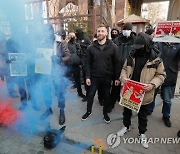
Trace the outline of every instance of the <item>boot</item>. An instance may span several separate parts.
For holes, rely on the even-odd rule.
[[[87,101],[87,97],[84,97],[82,100],[82,102],[86,102]]]
[[[170,127],[171,127],[172,123],[171,125],[170,117],[166,117],[162,116],[164,117],[162,118],[164,122],[165,126]]]
[[[65,117],[64,110],[60,110],[59,120],[59,124],[62,125],[65,123]]]
[[[78,92],[78,96],[82,98],[83,98],[87,97],[81,92]]]

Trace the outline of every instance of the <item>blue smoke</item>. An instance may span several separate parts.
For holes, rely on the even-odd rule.
[[[66,66],[61,67],[55,63],[52,63],[53,68],[49,71],[54,75],[47,74],[37,73],[35,69],[35,65],[38,55],[40,59],[45,56],[36,52],[38,48],[52,49],[54,44],[54,31],[52,25],[47,23],[45,24],[42,18],[42,11],[34,11],[35,13],[29,13],[28,21],[27,19],[26,21],[28,12],[30,9],[27,12],[25,5],[24,0],[1,0],[0,5],[0,42],[6,42],[6,45],[4,49],[0,51],[0,54],[3,55],[3,62],[6,62],[5,70],[0,68],[0,75],[5,76],[6,80],[7,88],[9,95],[14,96],[15,91],[13,86],[18,85],[18,90],[20,94],[19,104],[22,108],[21,116],[11,127],[15,130],[22,134],[26,137],[32,137],[37,134],[41,131],[46,129],[49,123],[48,122],[49,119],[45,117],[44,119],[41,118],[44,111],[52,106],[52,98],[54,94],[55,94],[59,101],[63,101],[66,94],[66,88],[70,81],[65,77]],[[24,62],[20,66],[16,66],[18,71],[23,66],[27,65],[27,76],[10,76],[11,71],[9,66],[11,65],[13,60],[19,59],[15,56],[9,60],[9,53],[21,53],[25,54]],[[75,144],[72,151],[78,151],[79,154],[87,147],[83,144]],[[39,71],[43,70],[47,71],[47,63],[50,61],[43,61],[41,67]],[[54,90],[53,86],[55,83],[58,88]],[[71,96],[71,99],[74,100],[75,96]],[[60,148],[59,151],[63,150],[63,148]],[[36,14],[39,12],[41,14]]]
[[[0,16],[1,20],[0,25],[0,41],[2,40],[6,42],[6,46],[2,52],[3,54],[3,61],[6,65],[4,70],[0,69],[0,75],[5,76],[7,86],[7,90],[10,95],[14,95],[15,89],[14,91],[14,86],[17,84],[20,95],[20,101],[18,102],[21,106],[23,118],[22,118],[14,125],[15,129],[19,131],[24,134],[28,134],[30,135],[38,133],[39,129],[39,126],[47,126],[46,116],[42,121],[41,116],[47,108],[48,109],[52,106],[53,88],[53,84],[58,84],[61,91],[61,95],[65,96],[66,92],[66,87],[69,82],[64,76],[65,68],[57,66],[55,70],[52,66],[48,74],[44,74],[40,73],[41,70],[48,71],[48,65],[51,60],[43,61],[41,63],[41,68],[39,68],[39,72],[35,69],[36,63],[39,59],[37,59],[37,49],[41,47],[41,50],[46,49],[54,49],[54,41],[55,39],[53,27],[50,23],[44,23],[42,16],[42,10],[38,11],[41,14],[37,14],[36,10],[31,11],[32,7],[27,10],[27,6],[31,6],[29,4],[25,4],[23,0],[1,0],[0,5]],[[10,74],[13,69],[13,58],[9,59],[9,53],[21,53],[25,55],[24,62],[16,66],[17,70],[23,70],[25,65],[27,65],[27,75],[21,76],[11,76]],[[27,129],[31,129],[32,133],[28,133]],[[43,58],[48,54],[42,55],[43,56],[38,58]],[[39,5],[39,10],[43,7]],[[2,37],[6,35],[6,40]],[[10,70],[10,64],[12,67]],[[54,66],[51,62],[50,64]],[[53,73],[53,76],[50,74]]]

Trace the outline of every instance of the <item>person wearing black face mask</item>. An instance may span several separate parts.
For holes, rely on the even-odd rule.
[[[120,33],[118,28],[117,27],[113,27],[111,31],[111,35],[112,41],[113,41],[118,37]]]
[[[69,32],[69,37],[68,48],[70,52],[71,55],[70,60],[70,71],[73,75],[75,83],[77,90],[78,96],[82,98],[86,97],[85,96],[82,92],[80,77],[80,73],[81,67],[80,69],[81,61],[81,49],[80,45],[76,42],[76,37],[75,33],[71,32],[70,34]]]
[[[80,48],[81,48],[81,53],[82,51],[81,56],[82,63],[81,67],[82,75],[82,80],[83,78],[86,94],[86,98],[85,96],[82,100],[83,102],[87,101],[87,96],[89,88],[86,84],[85,70],[86,56],[87,48],[90,44],[90,41],[88,37],[86,37],[84,33],[82,28],[77,28],[76,30],[75,28],[76,39],[77,37],[76,41]]]
[[[75,37],[71,37],[69,41],[69,42],[74,43],[75,43]]]
[[[127,78],[135,81],[140,82],[145,84],[144,88],[145,92],[145,95],[142,101],[142,104],[138,113],[138,121],[139,137],[142,142],[141,143],[144,148],[148,148],[148,144],[147,139],[145,133],[147,130],[147,110],[148,104],[149,104],[153,101],[154,97],[154,90],[158,87],[162,85],[166,76],[166,74],[163,63],[162,59],[161,59],[158,51],[155,47],[151,42],[152,41],[150,37],[146,34],[142,33],[139,33],[135,40],[135,41],[132,47],[132,50],[126,60],[122,70],[121,72],[120,79],[121,83],[124,84],[127,82]],[[122,136],[130,130],[131,120],[132,114],[132,110],[128,109],[129,108],[124,107],[123,116],[123,123],[124,127],[122,129],[117,132],[118,136]]]

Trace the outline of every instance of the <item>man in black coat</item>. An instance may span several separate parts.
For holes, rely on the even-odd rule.
[[[110,100],[110,94],[111,84],[114,76],[115,81],[115,85],[118,85],[119,83],[118,77],[120,73],[119,70],[119,57],[117,47],[112,41],[107,39],[108,31],[107,33],[107,28],[103,24],[98,26],[97,33],[97,40],[92,43],[88,48],[87,50],[86,63],[86,84],[91,87],[89,87],[89,89],[87,101],[87,112],[82,116],[82,120],[86,120],[90,115],[92,111],[93,100],[97,89],[100,85],[102,90],[104,99],[104,104],[103,111],[104,119],[106,123],[110,123],[110,119],[107,113],[108,111],[109,104]]]
[[[171,99],[173,98],[178,74],[178,65],[180,61],[180,43],[172,43],[164,42],[161,42],[157,43],[157,46],[160,51],[162,60],[163,60],[164,65],[166,73],[166,78],[162,86],[161,87],[161,97],[163,101],[163,105],[162,110],[164,124],[168,127],[171,127],[170,115],[171,111],[171,103],[172,105]],[[155,104],[155,97],[153,101],[148,107],[148,114],[150,114],[153,112]],[[157,92],[156,93],[157,95]]]
[[[76,38],[76,42],[79,46],[81,51],[81,58],[82,62],[81,66],[83,67],[80,67],[82,70],[83,79],[85,87],[86,93],[86,98],[85,96],[82,100],[83,102],[87,101],[87,94],[89,89],[87,85],[86,86],[85,71],[85,62],[86,50],[87,48],[90,44],[90,40],[85,36],[83,31],[82,28],[77,28],[75,31]]]
[[[120,71],[121,71],[123,66],[126,59],[129,54],[130,51],[132,50],[131,47],[134,42],[135,36],[136,35],[132,30],[132,24],[130,23],[126,23],[123,25],[123,29],[122,31],[119,35],[114,41],[114,42],[118,47],[119,56],[120,60]],[[119,86],[115,86],[113,82],[111,93],[111,104],[109,110],[110,113],[113,108],[114,108],[116,101],[119,101],[120,99],[120,84]]]
[[[82,57],[80,45],[77,43],[76,42],[76,37],[75,33],[71,32],[70,31],[69,36],[68,48],[69,50],[71,55],[70,60],[70,71],[72,72],[74,79],[77,90],[78,96],[82,98],[85,98],[85,96],[82,91],[81,85],[81,81],[80,79],[81,75],[80,72],[81,74],[81,69]]]

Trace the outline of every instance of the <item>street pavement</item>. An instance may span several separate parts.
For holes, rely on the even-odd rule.
[[[111,119],[111,123],[107,124],[104,122],[103,117],[102,106],[100,106],[96,96],[94,100],[92,115],[85,121],[80,120],[82,116],[86,111],[86,102],[82,102],[80,98],[76,94],[76,90],[74,89],[68,88],[68,92],[66,96],[66,107],[65,111],[66,117],[66,129],[63,135],[63,139],[55,149],[49,150],[44,149],[43,144],[43,138],[45,129],[45,125],[41,125],[43,122],[38,127],[38,133],[34,135],[28,135],[22,134],[16,130],[14,130],[4,127],[0,127],[0,154],[47,154],[51,153],[56,154],[57,153],[64,154],[71,154],[91,153],[89,149],[93,144],[95,148],[95,153],[98,153],[99,147],[102,147],[103,153],[126,154],[134,153],[137,154],[180,154],[180,144],[161,144],[163,143],[149,144],[149,149],[145,149],[138,143],[123,143],[121,137],[121,143],[115,148],[110,147],[107,143],[107,138],[109,134],[116,133],[123,126],[122,121],[122,115],[123,107],[117,103],[114,109],[109,115]],[[162,102],[159,95],[158,95],[156,100],[157,104],[155,110],[151,116],[148,116],[148,130],[146,134],[148,138],[176,138],[178,130],[180,130],[180,97],[178,96],[174,97],[172,105],[171,115],[172,127],[170,128],[166,127],[162,120],[161,108],[162,110]],[[45,121],[50,123],[51,128],[55,129],[59,129],[63,126],[58,125],[59,109],[57,106],[57,100],[55,97],[53,100],[53,114]],[[136,138],[138,134],[138,124],[137,117],[136,113],[133,113],[131,131],[127,133],[124,137],[131,138]],[[19,102],[19,98],[15,98],[13,101],[14,108],[18,108],[20,104]],[[38,114],[42,114],[45,110],[45,106],[41,106],[41,110]],[[34,110],[32,114],[36,114]]]

